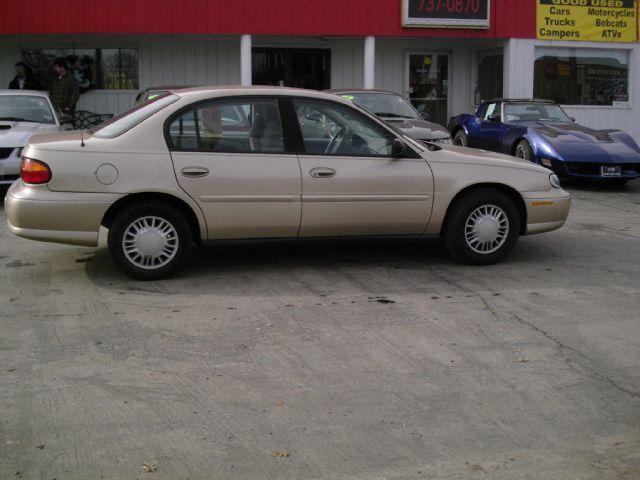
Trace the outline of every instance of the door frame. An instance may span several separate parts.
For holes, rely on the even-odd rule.
[[[328,60],[327,64],[328,74],[328,85],[327,89],[332,89],[333,71],[333,59],[334,53],[332,47],[327,45],[308,46],[306,45],[293,45],[277,43],[278,44],[255,44],[252,48],[252,61],[254,53],[264,53],[269,50],[280,51],[289,51],[291,52],[296,51],[300,52],[309,51],[322,51],[328,54]],[[252,77],[252,85],[254,83]],[[254,72],[252,72],[253,77]]]
[[[403,95],[408,101],[410,98],[410,55],[445,55],[448,57],[447,92],[447,110],[445,118],[445,127],[450,117],[452,96],[450,90],[452,74],[452,54],[451,50],[437,49],[424,50],[412,48],[413,49],[405,49],[404,54],[403,83]]]

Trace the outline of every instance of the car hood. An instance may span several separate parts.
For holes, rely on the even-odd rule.
[[[407,119],[392,117],[379,117],[390,125],[400,130],[407,135],[417,140],[442,140],[450,137],[448,130],[444,127],[440,125],[420,119]]]
[[[25,146],[33,135],[44,133],[57,130],[57,125],[44,124],[29,122],[14,122],[0,121],[0,147],[21,147]]]
[[[560,142],[600,143],[611,143],[615,140],[610,136],[610,131],[593,129],[574,123],[545,122],[541,121],[533,121],[529,122],[518,122],[518,125],[534,129],[540,134],[555,143]]]
[[[451,161],[461,163],[481,164],[522,169],[551,174],[551,171],[541,166],[530,161],[503,154],[472,148],[462,147],[450,145],[440,145],[438,150],[452,154],[446,157]]]

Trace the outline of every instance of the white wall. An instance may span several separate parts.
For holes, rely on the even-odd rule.
[[[522,97],[528,98],[533,96],[533,84],[535,53],[536,46],[552,46],[578,48],[621,49],[630,51],[629,76],[630,103],[628,107],[592,106],[563,106],[567,113],[575,118],[578,123],[597,129],[619,129],[627,132],[640,142],[640,46],[636,44],[629,44],[586,42],[562,42],[512,39],[507,42],[505,49],[504,75],[505,79],[505,96],[513,98]]]

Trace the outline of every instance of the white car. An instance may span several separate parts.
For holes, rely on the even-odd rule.
[[[63,125],[46,92],[23,90],[0,90],[0,186],[10,184],[20,177],[20,160],[22,151],[32,136],[37,134],[52,133],[67,129],[67,125]]]

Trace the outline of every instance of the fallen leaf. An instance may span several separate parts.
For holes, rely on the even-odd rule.
[[[290,456],[288,452],[289,451],[284,450],[282,451],[276,451],[271,454],[275,457],[283,458],[287,458]]]
[[[142,467],[144,471],[148,473],[152,473],[156,471],[157,467],[157,465],[156,464],[152,464],[144,463]]]
[[[45,444],[39,444],[35,446],[37,447],[35,448],[41,449],[41,450],[45,448]]]
[[[285,404],[284,400],[279,400],[276,402],[276,406],[281,407],[285,405]]]
[[[7,372],[14,372],[18,369],[14,368],[11,368],[7,369]]]
[[[528,363],[529,361],[529,359],[522,358],[518,358],[517,362],[518,361],[520,363]]]
[[[473,464],[471,468],[472,468],[472,471],[478,471],[485,472],[484,468],[481,465],[477,464]]]

